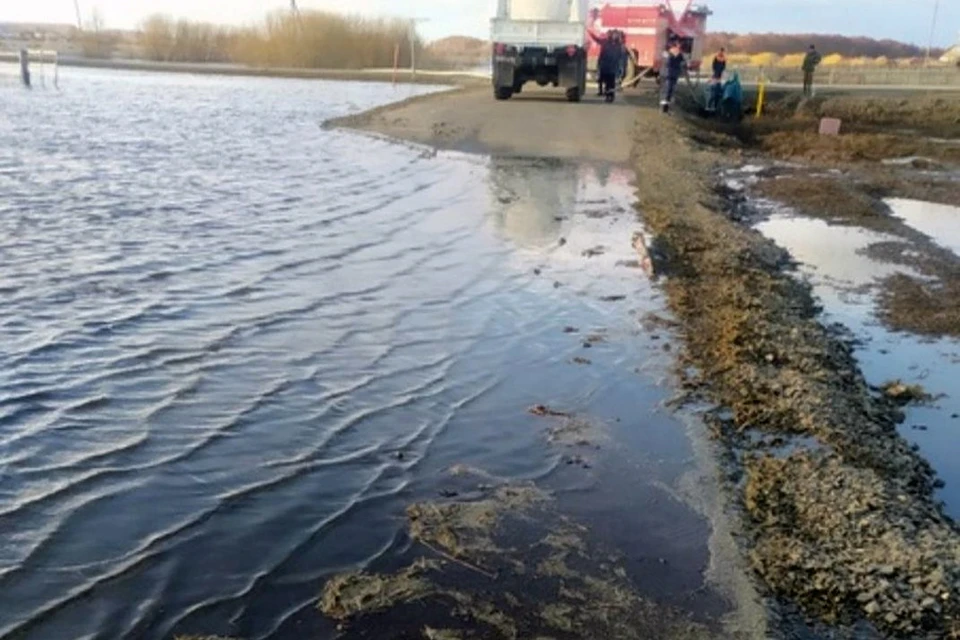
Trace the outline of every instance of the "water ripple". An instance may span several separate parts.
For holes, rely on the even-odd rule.
[[[518,427],[532,394],[576,396],[589,386],[571,374],[562,326],[597,313],[534,277],[519,248],[529,237],[503,238],[497,194],[504,171],[481,160],[421,157],[417,150],[321,128],[316,123],[353,103],[363,108],[425,90],[372,85],[71,71],[62,78],[62,92],[21,92],[2,87],[5,116],[0,125],[0,345],[0,593],[0,638],[137,638],[167,640],[173,632],[208,625],[241,637],[282,638],[331,571],[368,564],[396,549],[403,504],[453,461],[502,464],[501,472],[531,478],[558,464],[539,450],[536,432]],[[550,229],[559,208],[575,206],[581,182],[588,191],[596,181],[556,167],[550,184],[566,198],[531,216]],[[549,232],[536,261],[551,260],[558,238]],[[583,263],[575,268],[591,279],[606,279]]]

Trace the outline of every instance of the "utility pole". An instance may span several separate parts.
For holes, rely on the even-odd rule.
[[[81,31],[83,30],[81,9],[80,10],[79,0],[74,0],[75,11],[77,23],[77,28]]]
[[[427,22],[430,20],[426,18],[411,18],[409,22],[409,34],[411,62],[411,72],[412,80],[416,81],[417,73],[416,51],[417,43],[417,24]]]
[[[926,54],[925,66],[929,66],[930,64],[933,45],[936,34],[936,30],[939,11],[939,0],[934,0],[934,6],[931,27]]]

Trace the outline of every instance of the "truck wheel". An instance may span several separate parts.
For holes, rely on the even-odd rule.
[[[580,102],[582,97],[582,93],[581,88],[579,86],[566,89],[566,97],[569,102],[575,103]]]
[[[498,87],[494,89],[494,93],[496,100],[507,100],[511,98],[513,94],[513,89],[510,87]]]

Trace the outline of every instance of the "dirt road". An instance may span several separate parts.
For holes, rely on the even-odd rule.
[[[528,90],[508,101],[495,102],[489,87],[472,87],[448,92],[444,95],[413,99],[404,103],[334,121],[328,124],[360,129],[432,146],[439,149],[505,155],[517,155],[623,163],[630,160],[633,147],[632,134],[637,110],[630,105],[637,103],[635,95],[610,105],[591,95],[580,104],[568,103],[560,90]]]

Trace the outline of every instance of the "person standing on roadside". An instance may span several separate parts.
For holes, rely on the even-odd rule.
[[[712,67],[712,78],[717,81],[721,80],[727,66],[727,61],[725,48],[720,48],[719,52],[716,55],[713,60]]]
[[[598,81],[598,96],[604,96],[608,99],[612,98],[616,90],[617,77],[620,69],[623,49],[623,43],[617,31],[611,31],[603,36],[598,36],[588,29],[588,34],[600,47],[597,69]]]
[[[686,73],[687,63],[679,40],[672,40],[663,54],[663,61],[661,67],[661,109],[664,114],[669,113],[677,85],[682,74]]]
[[[805,96],[810,97],[813,95],[814,74],[817,68],[822,61],[822,57],[814,45],[811,44],[802,64],[803,78],[803,92]]]

